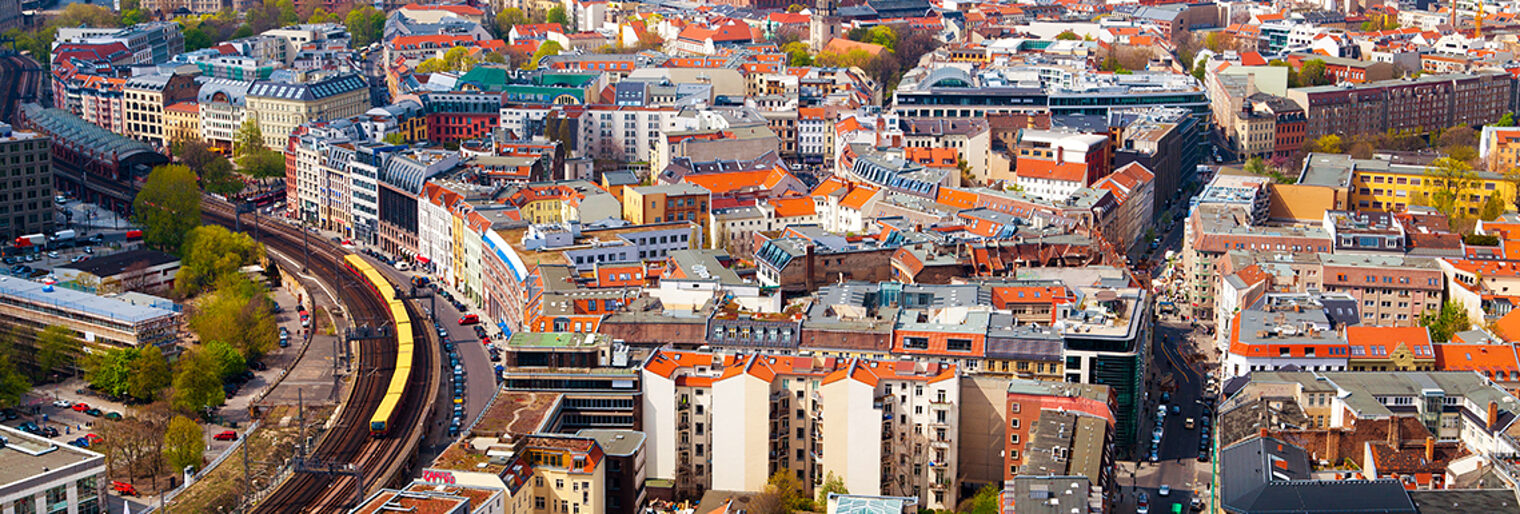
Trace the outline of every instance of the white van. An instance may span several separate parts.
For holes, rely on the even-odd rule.
[[[409,263],[405,261],[398,261],[395,266],[396,269],[402,271],[408,271],[412,268]]]

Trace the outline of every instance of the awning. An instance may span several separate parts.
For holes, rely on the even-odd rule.
[[[431,261],[427,258],[420,255],[416,257],[416,260],[420,263],[426,264],[430,262]]]

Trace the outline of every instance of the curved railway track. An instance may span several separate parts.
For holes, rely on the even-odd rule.
[[[395,427],[384,437],[371,437],[367,423],[385,395],[396,357],[396,337],[361,340],[355,381],[332,426],[308,453],[308,461],[333,466],[352,465],[362,479],[362,497],[387,484],[398,472],[410,464],[426,428],[441,378],[437,368],[438,349],[430,324],[423,323],[414,302],[406,302],[417,346],[411,380],[395,417]],[[294,473],[254,507],[254,512],[345,512],[355,504],[354,476],[339,474]],[[365,324],[390,323],[384,302],[360,283],[341,263],[345,252],[317,236],[309,240],[311,255],[309,273],[330,281],[351,322]],[[304,257],[300,229],[265,217],[255,221],[264,233],[278,233],[276,237],[263,238],[264,245],[296,260]],[[206,220],[230,227],[234,225],[231,205],[210,199],[202,204]],[[244,224],[254,221],[245,217]]]

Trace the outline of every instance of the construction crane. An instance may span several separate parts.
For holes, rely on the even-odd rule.
[[[1482,39],[1482,27],[1485,16],[1484,4],[1481,0],[1476,4],[1478,4],[1476,13],[1474,17],[1475,27],[1475,32],[1474,39]]]

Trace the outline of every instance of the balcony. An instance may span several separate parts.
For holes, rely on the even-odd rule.
[[[690,402],[686,401],[682,401],[678,403],[678,410],[684,411],[690,409]]]
[[[930,446],[936,448],[949,448],[951,444],[951,441],[944,439],[935,439],[930,442]]]
[[[689,420],[682,420],[678,422],[678,430],[687,430],[690,428],[690,424]]]
[[[947,489],[949,485],[949,480],[941,478],[939,479],[935,479],[930,482],[930,490],[938,490],[942,491]]]

